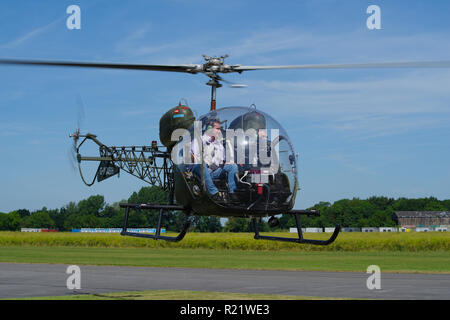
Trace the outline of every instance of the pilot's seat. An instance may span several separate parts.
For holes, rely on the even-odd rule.
[[[220,178],[213,178],[212,180],[218,191],[224,195],[227,203],[233,203],[233,205],[239,205],[239,195],[241,188],[241,184],[237,175],[236,180],[236,188],[235,192],[238,196],[236,200],[231,199],[228,195],[229,194],[228,181],[228,173],[224,171],[224,176]],[[191,190],[196,184],[195,190],[203,190],[202,181],[200,176],[192,171],[192,168],[188,168],[188,172],[185,172],[185,176],[191,185]]]

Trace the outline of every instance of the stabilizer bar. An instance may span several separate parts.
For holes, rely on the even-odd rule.
[[[190,226],[191,222],[189,216],[190,210],[186,208],[181,206],[171,205],[147,204],[137,204],[121,203],[120,207],[125,209],[124,223],[121,235],[152,239],[157,240],[163,240],[173,242],[177,242],[182,240],[186,234]],[[130,209],[134,209],[136,210],[143,209],[150,210],[155,209],[159,209],[158,220],[156,231],[155,235],[149,234],[138,233],[128,232],[127,230],[128,220]],[[175,237],[163,236],[160,235],[161,231],[161,225],[162,215],[164,211],[168,211],[170,210],[177,210],[184,211],[187,216],[186,221],[181,232]]]
[[[256,218],[253,218],[253,225],[255,234],[254,239],[270,240],[275,241],[293,242],[301,244],[326,245],[328,245],[335,241],[340,231],[340,225],[336,226],[332,235],[328,240],[323,240],[307,239],[303,238],[303,233],[301,228],[300,219],[300,215],[309,215],[320,216],[320,212],[315,210],[292,210],[286,213],[290,214],[294,214],[295,218],[298,235],[298,238],[291,238],[268,236],[264,236],[260,235],[258,230]]]

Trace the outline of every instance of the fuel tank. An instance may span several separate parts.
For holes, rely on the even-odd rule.
[[[190,108],[180,102],[178,106],[174,107],[169,110],[160,118],[159,127],[159,134],[161,143],[169,149],[173,148],[177,141],[172,141],[171,138],[173,131],[180,128],[189,129],[192,125],[195,120],[194,114]]]

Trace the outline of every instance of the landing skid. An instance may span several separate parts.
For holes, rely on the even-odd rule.
[[[254,239],[270,240],[277,241],[292,242],[302,244],[325,245],[331,244],[337,237],[340,231],[340,227],[338,224],[335,228],[334,232],[328,240],[321,240],[307,239],[303,238],[303,233],[301,228],[300,219],[300,215],[309,215],[307,216],[313,215],[318,216],[321,214],[317,211],[313,210],[292,210],[286,213],[290,214],[294,214],[295,218],[298,235],[298,238],[291,238],[268,236],[264,236],[260,235],[258,230],[256,218],[253,218],[252,220],[255,233]]]
[[[125,214],[123,227],[121,235],[152,239],[157,240],[164,240],[172,242],[177,242],[182,240],[186,234],[190,226],[191,222],[189,215],[190,210],[185,208],[181,206],[171,205],[165,205],[143,204],[137,204],[121,203],[119,207],[125,208]],[[150,234],[136,233],[127,231],[128,225],[128,220],[130,209],[140,210],[141,209],[150,210],[159,209],[158,220],[156,231],[154,235]],[[160,235],[161,231],[161,225],[162,215],[164,211],[168,211],[170,210],[177,210],[184,211],[187,216],[186,221],[181,232],[176,237],[162,236]]]
[[[186,234],[191,224],[191,220],[189,216],[190,210],[182,206],[170,205],[144,204],[137,204],[121,203],[120,207],[125,209],[125,214],[123,227],[121,235],[160,240],[175,242],[181,241]],[[293,242],[303,244],[324,245],[328,245],[335,241],[340,231],[340,226],[336,225],[334,232],[328,240],[323,240],[307,239],[303,238],[303,235],[300,222],[300,215],[312,215],[319,216],[320,212],[313,210],[290,210],[287,214],[293,214],[295,218],[298,235],[298,238],[291,238],[268,236],[263,236],[259,234],[256,218],[253,218],[253,223],[255,234],[254,239],[270,240],[275,241]],[[157,227],[154,235],[150,234],[136,233],[127,231],[128,227],[128,219],[131,209],[138,210],[144,209],[145,210],[152,210],[157,209],[159,210]],[[184,211],[187,216],[186,221],[181,232],[175,237],[161,236],[161,223],[163,211],[176,210]]]

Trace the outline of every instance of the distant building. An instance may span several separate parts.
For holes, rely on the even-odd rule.
[[[432,229],[427,227],[418,227],[417,229],[416,227],[416,232],[428,232],[432,231]]]
[[[381,232],[398,232],[398,228],[390,227],[380,227],[379,230]]]
[[[362,232],[378,232],[379,230],[379,228],[373,227],[363,227],[362,230]]]
[[[348,228],[343,228],[341,229],[343,233],[344,232],[361,232],[361,228],[356,228],[346,227]]]
[[[309,233],[316,233],[323,232],[323,228],[302,228],[302,232]]]
[[[450,226],[450,212],[446,211],[396,211],[393,216],[394,221],[400,226],[409,227],[422,227],[445,226]]]

